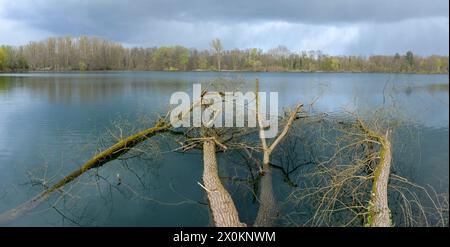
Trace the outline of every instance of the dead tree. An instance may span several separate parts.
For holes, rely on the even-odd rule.
[[[50,197],[54,192],[58,191],[68,184],[76,179],[89,170],[100,167],[130,151],[134,147],[145,140],[159,133],[167,131],[172,126],[161,119],[154,126],[123,139],[96,155],[85,163],[79,168],[75,170],[56,183],[28,201],[25,202],[15,208],[0,214],[0,225],[6,224],[17,218],[25,215]]]
[[[275,139],[272,144],[268,145],[264,130],[266,127],[263,123],[261,114],[259,110],[259,97],[257,96],[256,101],[257,122],[260,130],[259,133],[263,154],[261,186],[259,197],[260,205],[255,223],[255,226],[272,226],[275,219],[278,213],[276,201],[274,195],[272,181],[272,173],[270,165],[270,156],[274,150],[287,134],[298,114],[302,105],[298,104],[292,111],[283,130]],[[259,81],[256,79],[256,95],[258,96],[259,87]]]

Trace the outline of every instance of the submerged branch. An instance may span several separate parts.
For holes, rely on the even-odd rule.
[[[58,191],[71,182],[89,170],[100,167],[109,162],[118,158],[129,151],[134,147],[145,140],[157,134],[168,130],[172,126],[162,121],[158,121],[155,126],[142,131],[121,140],[107,149],[101,152],[82,165],[81,167],[73,171],[65,177],[57,182],[52,186],[43,191],[39,194],[31,199],[10,210],[0,214],[0,225],[6,224],[20,217],[25,215],[50,197],[51,193]]]

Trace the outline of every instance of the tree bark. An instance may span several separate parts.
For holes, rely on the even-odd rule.
[[[374,176],[371,199],[371,204],[369,205],[370,215],[371,219],[370,226],[375,227],[388,227],[392,226],[390,210],[388,204],[388,194],[387,194],[391,163],[392,154],[391,153],[391,144],[386,134],[385,136],[380,135],[376,137],[381,144],[379,165],[378,165],[374,172]]]
[[[384,136],[366,127],[362,121],[358,119],[359,126],[371,140],[378,142],[380,146],[378,166],[375,168],[370,201],[369,202],[369,218],[366,226],[373,227],[390,227],[392,226],[390,210],[388,204],[388,186],[392,156],[391,145],[389,138],[389,129]]]
[[[261,178],[261,185],[259,197],[260,205],[254,225],[257,227],[272,226],[277,218],[278,213],[278,209],[276,201],[274,196],[272,180],[272,170],[264,168],[265,171],[263,176]],[[262,165],[265,166],[265,164]]]
[[[218,227],[241,227],[246,226],[245,224],[240,222],[237,210],[231,197],[227,190],[223,186],[218,175],[218,168],[216,156],[215,143],[213,140],[206,140],[203,144],[203,151],[204,169],[203,176],[204,188],[206,191],[212,216],[213,224]]]

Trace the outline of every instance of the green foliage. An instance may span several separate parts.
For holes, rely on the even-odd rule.
[[[79,64],[79,70],[82,71],[86,71],[88,68],[87,64],[83,61],[80,61]]]
[[[187,49],[185,49],[184,52],[181,53],[180,58],[180,63],[183,67],[184,69],[184,71],[189,62],[189,53]]]
[[[324,60],[322,68],[326,71],[339,71],[339,62],[338,58],[332,57],[326,57]]]
[[[4,48],[2,47],[0,47],[0,70],[4,70],[4,69],[6,66],[6,60],[7,60],[6,56],[6,52]]]
[[[26,61],[25,57],[21,56],[18,59],[17,64],[17,68],[20,69],[24,70],[29,69],[29,66],[27,60]]]
[[[0,70],[24,70],[29,69],[28,63],[26,58],[24,57],[22,53],[16,51],[13,47],[9,46],[1,46],[0,49]]]
[[[411,52],[389,56],[376,55],[367,57],[355,56],[330,56],[318,51],[311,51],[293,52],[282,46],[270,49],[266,52],[256,48],[244,49],[223,50],[222,45],[218,39],[211,42],[212,49],[199,50],[195,49],[188,49],[182,46],[168,46],[149,48],[125,48],[121,44],[94,37],[83,36],[78,38],[66,37],[51,38],[38,42],[31,42],[26,45],[18,47],[2,46],[0,52],[0,70],[72,70],[177,70],[181,71],[196,70],[215,70],[219,69],[230,70],[277,71],[320,71],[384,72],[449,73],[448,56],[435,56],[423,57],[415,55]]]

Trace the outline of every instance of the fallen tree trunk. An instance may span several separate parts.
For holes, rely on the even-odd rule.
[[[203,155],[204,167],[203,176],[204,188],[207,194],[208,199],[214,226],[221,227],[241,227],[246,226],[245,224],[240,222],[237,210],[231,197],[227,190],[223,186],[218,175],[218,169],[215,146],[214,140],[205,140],[203,144]]]
[[[389,131],[387,131],[385,135],[380,134],[368,128],[360,121],[359,122],[360,126],[369,138],[379,143],[380,147],[379,154],[379,161],[377,166],[374,171],[371,197],[369,204],[369,212],[368,221],[366,225],[370,227],[390,227],[392,226],[390,210],[388,204],[388,184],[392,157],[391,148],[391,144],[389,140]]]
[[[384,136],[379,135],[377,138],[381,145],[379,163],[377,167],[374,172],[374,176],[371,199],[371,203],[369,206],[369,212],[371,220],[370,226],[375,227],[388,227],[392,226],[390,210],[388,206],[388,194],[387,194],[391,163],[392,154],[391,153],[391,145],[388,139],[388,133]]]
[[[276,201],[274,196],[272,180],[272,171],[270,168],[267,170],[265,170],[264,174],[261,178],[261,187],[259,196],[260,206],[258,210],[257,217],[255,221],[255,227],[264,227],[273,225],[277,217],[278,213],[278,209]]]
[[[91,169],[99,167],[117,158],[131,150],[135,146],[158,133],[164,132],[172,126],[161,121],[159,121],[154,127],[147,129],[123,139],[95,156],[85,163],[78,169],[75,170],[65,177],[57,182],[55,184],[31,199],[10,210],[0,214],[0,225],[6,224],[19,217],[25,215],[37,206],[49,198],[52,193],[61,189],[66,185]]]

